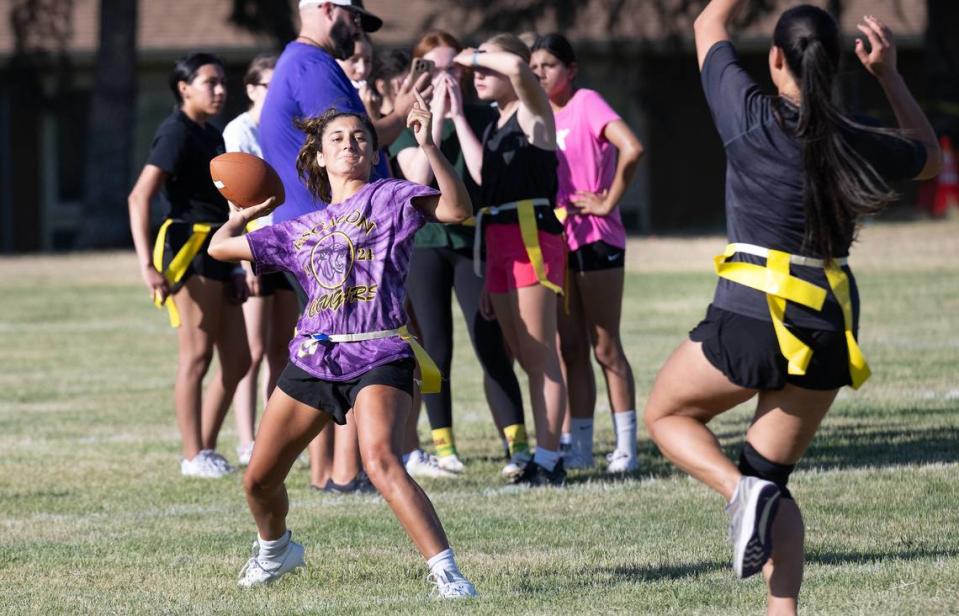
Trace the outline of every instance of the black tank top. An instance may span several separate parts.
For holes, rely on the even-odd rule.
[[[525,199],[548,198],[552,207],[537,209],[538,226],[541,230],[553,233],[562,233],[562,225],[552,212],[558,188],[557,169],[558,162],[555,152],[542,149],[531,144],[518,122],[518,113],[514,112],[502,127],[497,128],[497,120],[492,121],[484,132],[481,194],[482,206],[494,206]],[[488,220],[493,223],[516,223],[516,212],[505,212]]]

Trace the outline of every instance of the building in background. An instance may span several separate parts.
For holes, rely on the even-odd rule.
[[[606,1],[592,0],[579,7],[571,25],[549,10],[533,14],[515,30],[562,31],[573,40],[580,58],[581,85],[601,91],[643,140],[647,152],[638,177],[622,204],[624,220],[632,231],[642,233],[693,232],[719,229],[723,221],[723,153],[702,95],[691,39],[691,21],[684,16],[664,21],[662,1],[632,0],[611,20]],[[46,57],[30,81],[18,74],[16,37],[8,15],[0,15],[0,82],[7,86],[0,88],[0,253],[73,249],[84,209],[86,139],[97,138],[87,130],[97,44],[99,3],[95,0],[13,0],[10,11],[25,4],[60,5],[63,11],[48,26],[56,35],[45,40]],[[175,60],[189,51],[205,50],[219,54],[228,65],[229,101],[220,126],[242,110],[246,103],[240,78],[253,55],[280,45],[274,36],[254,34],[229,22],[236,0],[139,0],[136,126],[116,126],[116,130],[135,130],[131,169],[138,174],[146,157],[154,131],[173,106],[166,79]],[[373,37],[376,46],[408,48],[426,28],[443,28],[474,44],[500,24],[470,3],[436,0],[367,0],[366,6],[384,18],[386,26]],[[886,20],[896,32],[900,50],[900,69],[921,97],[927,74],[924,64],[925,3],[917,0],[844,0],[842,24],[851,51],[857,17],[868,11]],[[891,123],[892,116],[879,90],[850,54],[844,70],[843,89],[848,106]],[[763,82],[767,77],[766,58],[775,14],[758,20],[740,34],[737,43],[750,72]],[[116,216],[126,218],[125,203]],[[782,0],[783,7],[796,3]]]

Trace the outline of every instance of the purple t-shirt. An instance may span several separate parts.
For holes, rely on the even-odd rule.
[[[257,230],[246,235],[253,257],[254,272],[258,274],[281,270],[293,273],[309,298],[289,347],[292,362],[315,377],[332,381],[353,380],[374,367],[412,355],[409,345],[397,336],[359,342],[324,343],[315,341],[310,334],[341,334],[370,332],[399,328],[408,321],[404,307],[405,285],[415,232],[428,221],[411,202],[416,197],[439,195],[435,189],[403,180],[381,179],[369,183],[348,199],[297,218]]]
[[[337,62],[324,49],[295,41],[287,45],[277,62],[260,118],[259,134],[264,157],[277,172],[283,184],[286,197],[285,202],[273,212],[273,222],[282,222],[325,207],[325,203],[312,195],[298,176],[295,161],[305,140],[304,134],[294,126],[294,120],[316,116],[331,108],[366,115],[365,109],[355,89]],[[373,178],[389,177],[387,158],[382,156],[374,169]]]

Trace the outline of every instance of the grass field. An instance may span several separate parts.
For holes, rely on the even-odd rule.
[[[462,480],[423,482],[446,526],[462,567],[483,595],[477,601],[449,606],[429,601],[424,566],[383,502],[377,497],[333,497],[310,492],[306,469],[296,469],[288,481],[292,502],[291,527],[307,549],[308,570],[268,588],[242,592],[234,583],[255,533],[237,476],[218,481],[186,480],[178,475],[178,438],[170,405],[176,342],[165,315],[150,306],[130,253],[0,259],[0,614],[98,613],[189,614],[276,613],[443,613],[512,614],[651,613],[741,614],[762,612],[765,592],[760,580],[736,581],[730,567],[721,499],[668,465],[642,433],[640,475],[625,481],[607,481],[599,471],[571,474],[568,489],[524,491],[502,486],[499,450],[468,344],[458,344],[453,378],[458,441],[469,468]],[[806,612],[821,614],[959,614],[959,222],[871,225],[853,258],[863,298],[862,342],[875,376],[860,392],[843,391],[791,484],[807,520],[808,567],[802,602]],[[709,256],[722,249],[722,238],[641,239],[630,244],[624,333],[642,402],[660,363],[704,313],[714,285]],[[750,413],[745,407],[720,418],[714,426],[731,452],[738,448]],[[597,458],[612,448],[613,437],[604,396],[599,397]],[[221,439],[221,450],[231,454],[235,443],[231,415]]]

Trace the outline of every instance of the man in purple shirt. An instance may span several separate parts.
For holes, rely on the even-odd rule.
[[[356,91],[336,61],[352,56],[354,42],[361,31],[374,32],[382,26],[382,20],[365,10],[361,0],[300,0],[299,11],[302,25],[299,36],[285,48],[277,63],[261,117],[260,136],[264,157],[278,172],[286,193],[286,202],[274,212],[274,223],[282,222],[325,207],[325,203],[312,196],[297,176],[295,161],[304,140],[304,134],[294,126],[294,120],[317,116],[332,107],[342,111],[353,111],[365,115],[365,109]],[[380,143],[385,148],[405,130],[405,120],[415,101],[414,84],[407,83],[399,93],[394,112],[373,123]],[[382,156],[374,171],[374,178],[389,177],[387,161]],[[420,91],[427,90],[428,75],[424,75],[415,85]]]

